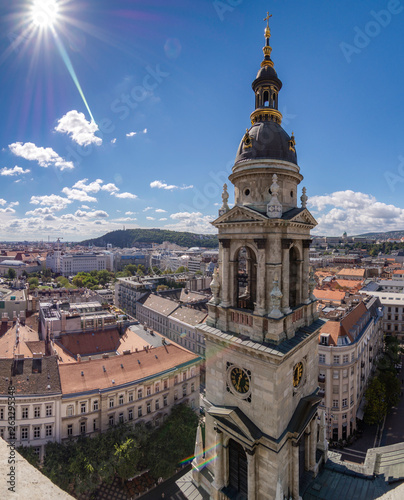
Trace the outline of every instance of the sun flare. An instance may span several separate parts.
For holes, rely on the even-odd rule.
[[[33,4],[31,10],[32,22],[36,27],[41,28],[52,28],[54,25],[58,17],[58,13],[59,9],[57,0],[33,0]]]

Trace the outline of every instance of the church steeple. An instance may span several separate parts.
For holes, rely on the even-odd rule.
[[[269,18],[272,17],[268,12],[266,17],[267,25],[265,29],[265,44],[263,48],[264,58],[262,62],[256,78],[252,84],[255,95],[255,110],[251,115],[251,124],[262,121],[272,120],[280,125],[282,120],[282,116],[278,109],[278,93],[282,87],[282,83],[278,77],[274,68],[274,64],[271,58],[272,47],[270,45],[270,40],[271,34],[269,26]]]

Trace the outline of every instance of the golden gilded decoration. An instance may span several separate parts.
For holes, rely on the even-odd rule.
[[[264,21],[267,21],[267,25],[266,29],[269,30],[269,19],[273,16],[268,14],[270,13],[267,10],[267,15],[264,19]]]
[[[282,115],[278,110],[271,108],[257,108],[250,116],[250,117],[252,125],[257,122],[260,121],[273,121],[279,124],[281,124],[282,120]]]
[[[303,364],[304,363],[300,362],[296,364],[293,371],[293,385],[294,387],[298,387],[301,381],[303,374]]]
[[[246,132],[242,140],[244,144],[244,147],[245,149],[253,147],[252,146],[252,138],[249,133],[249,131],[250,130],[246,129]]]
[[[232,384],[236,391],[241,394],[245,394],[249,391],[250,387],[250,380],[248,375],[246,371],[238,367],[236,367],[231,370],[230,379]]]
[[[289,150],[293,151],[294,153],[296,152],[295,147],[296,143],[294,135],[293,131],[290,140],[288,141],[289,143]]]

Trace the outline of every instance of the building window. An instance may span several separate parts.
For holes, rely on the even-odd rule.
[[[139,389],[138,392],[138,399],[140,399],[144,396],[143,395],[142,389]]]
[[[155,402],[155,410],[158,410],[159,408],[159,402],[158,398]]]
[[[73,428],[72,424],[69,424],[67,427],[67,434],[68,436],[72,436],[73,432]]]
[[[321,363],[325,363],[325,354],[319,354],[319,362]]]
[[[47,406],[46,404],[46,415],[47,417],[52,416],[52,405],[48,404]]]
[[[345,355],[343,355],[343,363],[348,363],[349,361],[349,355],[347,354]]]
[[[85,434],[86,432],[86,423],[87,422],[84,421],[80,422],[80,432],[81,434]]]
[[[333,373],[333,379],[339,379],[339,372],[338,370],[334,370]]]
[[[40,406],[35,406],[34,409],[34,418],[40,418],[40,412],[41,414],[40,409],[41,409]]]
[[[195,386],[193,382],[191,385],[191,392],[194,392],[195,390]]]
[[[129,421],[133,420],[133,409],[129,409],[128,412],[128,419]]]
[[[0,408],[0,420],[3,420],[4,418],[4,408]]]
[[[347,398],[343,398],[342,401],[342,407],[345,408],[348,406]]]
[[[151,403],[147,403],[147,412],[148,414],[151,413]]]
[[[168,405],[168,401],[167,396],[166,394],[163,398],[163,405],[166,406]]]
[[[93,419],[93,431],[96,431],[97,429],[97,419]]]
[[[178,391],[175,391],[174,394],[174,400],[175,402],[178,398]]]
[[[333,363],[335,364],[339,364],[340,362],[340,356],[338,355],[334,355],[333,358]]]
[[[113,426],[114,424],[114,415],[110,415],[109,418],[109,426]]]
[[[129,392],[128,395],[128,400],[129,402],[133,402],[133,392]]]
[[[109,401],[109,408],[113,408],[114,406],[114,401],[115,400],[111,399]]]
[[[348,371],[349,370],[345,369],[343,371],[343,378],[347,378],[348,376]]]
[[[355,356],[353,352],[351,355],[351,362],[353,362],[355,358]]]
[[[150,386],[146,388],[146,396],[150,396],[151,394],[151,388]]]
[[[121,395],[119,395],[119,405],[122,405],[124,402],[124,397],[121,393]]]
[[[141,417],[142,415],[142,408],[140,405],[138,408],[138,417]]]
[[[185,385],[183,388],[182,395],[183,393],[183,396],[184,398],[187,394],[187,388]]]
[[[158,383],[157,383],[155,387],[155,393],[159,393],[160,391],[160,387]]]
[[[186,381],[187,378],[186,373],[185,371],[183,374],[183,381]]]
[[[178,382],[178,377],[179,376],[175,375],[174,380],[174,384],[177,384]]]
[[[339,401],[337,400],[333,400],[333,408],[338,408],[339,406]]]
[[[168,387],[168,380],[164,380],[163,386],[165,391]]]
[[[52,425],[48,424],[46,425],[45,426],[45,436],[47,437],[51,437],[52,435]]]
[[[39,460],[40,456],[41,447],[34,447],[33,452],[37,457]]]
[[[72,416],[73,414],[73,405],[69,405],[67,408],[67,416]]]
[[[124,421],[124,415],[121,411],[121,413],[119,413],[119,423],[123,423]]]
[[[83,401],[80,405],[80,409],[81,413],[86,413],[86,403],[84,402]]]
[[[98,411],[99,407],[98,399],[97,401],[96,399],[93,403],[93,411]]]
[[[21,440],[27,440],[28,438],[28,427],[21,427]]]
[[[39,439],[40,437],[40,426],[35,426],[34,425],[33,430],[34,439]]]
[[[352,394],[350,398],[350,405],[352,406],[354,402],[354,398]]]

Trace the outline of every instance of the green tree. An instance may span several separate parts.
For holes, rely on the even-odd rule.
[[[7,277],[12,280],[16,278],[17,274],[15,270],[16,269],[10,268],[9,268],[7,273]]]
[[[137,267],[137,274],[142,276],[146,273],[146,269],[144,265],[140,264]]]
[[[29,287],[30,289],[34,289],[38,287],[39,286],[39,282],[38,278],[33,277],[28,279]]]
[[[377,377],[374,377],[371,381],[365,393],[366,404],[364,417],[365,423],[372,425],[373,424],[380,424],[387,412],[388,408],[385,387]]]
[[[181,273],[188,272],[189,270],[188,268],[184,266],[180,266],[180,268],[179,266],[175,272],[176,273]]]
[[[127,273],[126,276],[133,276],[137,273],[138,267],[137,265],[133,264],[129,264],[124,267],[123,272]]]
[[[103,287],[113,279],[113,274],[106,270],[102,270],[98,272],[97,277],[99,284]]]
[[[58,285],[58,287],[67,288],[71,287],[71,286],[68,279],[66,277],[60,276],[56,278],[56,281]]]
[[[142,454],[139,443],[136,443],[133,438],[128,438],[121,444],[114,444],[115,451],[114,454],[114,465],[116,473],[121,479],[122,483],[135,475],[140,471],[139,465],[142,458]]]

